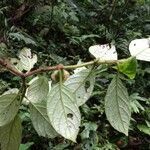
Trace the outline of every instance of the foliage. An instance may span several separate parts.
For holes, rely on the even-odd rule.
[[[97,66],[97,64],[89,66],[78,72],[73,69],[69,70],[71,76],[64,82],[60,78],[58,83],[51,81],[50,76],[51,72],[41,74],[37,76],[29,76],[26,80],[26,90],[21,88],[22,83],[19,77],[14,76],[4,68],[0,68],[1,79],[0,80],[0,130],[3,131],[7,128],[9,132],[5,135],[1,131],[0,136],[1,149],[12,149],[12,145],[15,150],[19,148],[21,137],[20,117],[22,121],[23,129],[21,149],[51,149],[102,149],[106,150],[134,148],[147,149],[148,145],[149,125],[150,120],[149,111],[150,100],[149,87],[150,89],[149,63],[143,62],[138,62],[134,59],[130,58],[120,62],[116,66],[105,65]],[[72,64],[76,64],[80,59],[85,62],[94,59],[90,55],[87,50],[91,45],[109,43],[115,45],[119,58],[127,58],[129,57],[128,46],[130,41],[136,38],[147,37],[150,32],[149,9],[149,0],[122,0],[118,1],[92,0],[83,1],[71,0],[50,0],[35,0],[31,1],[27,0],[1,0],[0,5],[0,58],[7,58],[12,64],[15,69],[20,72],[27,73],[39,67],[50,66],[60,63],[64,65]],[[12,91],[9,90],[16,87],[20,92]],[[78,142],[73,144],[70,140]],[[62,77],[60,73],[57,77]],[[127,138],[126,134],[129,134],[129,138]],[[114,76],[119,73],[118,77]],[[10,59],[10,57],[18,59]],[[125,129],[121,128],[125,125]],[[5,142],[2,137],[5,137]],[[121,117],[115,117],[121,115]]]

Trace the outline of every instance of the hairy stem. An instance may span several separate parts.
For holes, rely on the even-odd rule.
[[[21,98],[20,102],[22,102],[22,101],[25,96],[26,90],[27,88],[26,83],[26,79],[24,78],[22,78],[22,89],[21,93],[22,91]]]
[[[46,72],[55,70],[66,69],[74,69],[79,68],[85,66],[93,65],[96,64],[94,65],[107,64],[117,64],[117,63],[122,61],[126,59],[116,60],[104,60],[96,59],[92,61],[86,62],[81,64],[73,65],[64,66],[61,64],[54,66],[49,66],[41,68],[27,72],[26,73],[20,72],[13,67],[12,66],[10,63],[1,58],[0,59],[0,66],[4,67],[5,68],[13,74],[17,76],[22,78],[23,80],[27,77],[37,74]]]

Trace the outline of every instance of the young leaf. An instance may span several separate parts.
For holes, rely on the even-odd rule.
[[[53,128],[51,124],[47,114],[46,103],[44,100],[42,103],[30,103],[30,110],[31,118],[33,125],[35,129],[39,135],[40,136],[41,136],[49,138],[55,138],[58,134]]]
[[[81,118],[79,110],[75,102],[75,98],[74,96],[69,89],[60,83],[53,87],[48,96],[47,105],[47,110],[48,116],[53,127],[57,132],[65,138],[73,141],[74,143],[76,140],[76,139],[79,129]]]
[[[23,48],[20,53],[19,55],[20,61],[17,65],[16,67],[21,71],[23,70],[30,71],[33,67],[34,65],[37,61],[37,55],[36,54],[32,54],[31,51],[31,49],[27,48]]]
[[[131,79],[134,79],[136,74],[137,65],[137,61],[136,61],[135,57],[130,57],[132,58],[125,59],[124,61],[120,62],[117,64],[118,68],[119,71],[126,75]]]
[[[146,39],[146,38],[144,39],[136,39],[132,41],[131,42],[129,45],[129,50],[131,54],[131,56],[137,57],[135,58],[139,60],[150,61],[150,38]]]
[[[40,102],[47,97],[49,90],[49,84],[47,78],[43,76],[42,76],[38,78],[37,77],[35,81],[34,78],[32,83],[31,81],[31,83],[27,90],[26,95],[27,99],[31,102],[35,103]]]
[[[125,133],[123,134],[128,135],[128,132],[131,115],[131,112],[129,98],[127,91],[127,90],[122,83],[118,76],[116,76],[111,82],[108,88],[107,93],[105,99],[105,112],[108,120],[113,127],[120,132]]]
[[[12,121],[8,124],[2,127],[0,127],[0,150],[18,150],[21,142],[22,129],[21,125],[21,121],[19,117],[17,116],[16,116],[13,121]]]
[[[18,99],[18,95],[16,94],[8,94],[0,96],[0,126],[2,126],[8,123],[12,120],[13,120],[17,113],[19,109],[20,105],[20,101]]]
[[[89,69],[85,69],[81,71],[72,75],[68,78],[64,84],[75,94],[76,98],[76,102],[78,106],[81,106],[82,105],[88,100],[92,93],[94,86],[95,80],[95,76],[94,72]]]
[[[117,56],[118,58],[115,46],[111,44],[112,45],[106,44],[102,45],[95,45],[90,47],[89,50],[90,54],[91,54],[96,58],[100,58],[102,60],[117,60],[118,59]]]

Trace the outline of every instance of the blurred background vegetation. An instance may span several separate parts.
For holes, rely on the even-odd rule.
[[[150,34],[150,0],[31,0],[0,0],[0,56],[5,57],[15,57],[23,47],[28,47],[32,49],[32,51],[38,55],[38,64],[36,67],[48,65],[53,65],[61,63],[65,65],[70,64],[76,64],[80,58],[83,61],[88,61],[94,59],[89,55],[88,50],[89,46],[96,44],[114,43],[116,45],[119,58],[125,58],[129,56],[128,47],[130,41],[137,38],[148,37]],[[83,150],[115,150],[119,149],[130,150],[148,150],[150,147],[150,108],[150,63],[143,62],[139,62],[137,74],[135,80],[130,80],[122,76],[122,78],[128,89],[130,95],[132,111],[132,120],[128,137],[114,130],[107,121],[104,111],[104,99],[108,85],[113,75],[113,71],[108,68],[107,72],[102,72],[98,73],[94,92],[90,100],[80,108],[82,113],[82,125],[78,136],[77,143],[73,143],[60,137],[53,139],[48,139],[38,136],[33,127],[30,120],[30,116],[26,107],[22,107],[20,114],[22,118],[24,127],[22,142],[20,150]],[[0,69],[0,93],[1,93],[10,88],[19,86],[19,79],[11,75],[11,74]]]

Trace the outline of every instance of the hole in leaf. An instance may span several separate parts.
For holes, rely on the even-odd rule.
[[[29,55],[27,57],[31,59],[33,58],[33,54]]]
[[[90,86],[90,81],[86,81],[85,83],[85,87],[84,85],[86,91],[87,93],[87,91]]]
[[[12,64],[16,65],[19,63],[15,62]]]
[[[26,73],[26,70],[21,71],[24,73]]]
[[[67,118],[73,119],[73,114],[72,113],[68,113],[67,116]]]

